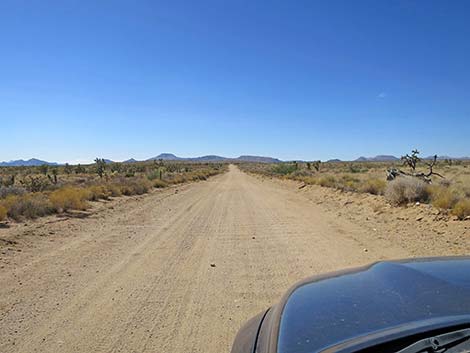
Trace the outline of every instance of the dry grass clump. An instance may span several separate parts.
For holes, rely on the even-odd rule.
[[[1,205],[0,206],[0,222],[6,219],[7,215],[7,211],[6,207],[5,207]]]
[[[211,176],[218,174],[220,172],[215,170],[201,169],[201,170],[179,174],[177,174],[173,175],[164,181],[168,184],[179,184],[192,181],[201,181],[206,180]],[[158,183],[156,187],[161,187]]]
[[[81,188],[71,187],[67,187],[65,188],[56,190],[49,195],[49,199],[52,206],[57,212],[60,212],[70,210],[84,210],[88,208],[87,200],[91,199],[92,195],[90,190]]]
[[[450,209],[458,202],[459,198],[454,190],[448,186],[438,185],[432,185],[428,187],[428,192],[429,192],[432,205],[438,208],[443,209]]]
[[[298,169],[300,170],[296,170],[290,174],[289,175],[290,178],[295,179],[300,179],[313,176],[313,172],[309,170],[303,169]]]
[[[175,175],[168,179],[168,183],[171,184],[180,184],[185,182],[188,180],[182,175]]]
[[[470,216],[470,199],[467,198],[459,200],[453,207],[452,210],[452,214],[458,217],[458,219],[462,220]]]
[[[363,192],[372,194],[377,195],[383,195],[385,192],[387,186],[387,182],[384,180],[376,178],[371,178],[373,179],[368,179],[363,182],[360,187],[360,191]]]
[[[317,184],[324,187],[328,187],[332,188],[336,186],[336,179],[335,177],[331,175],[326,175],[328,176],[324,176],[320,177],[317,181]]]
[[[361,180],[356,177],[349,174],[344,174],[340,176],[332,187],[335,187],[343,191],[355,192],[359,190]]]
[[[111,195],[112,197],[112,193],[107,186],[108,185],[94,185],[87,188],[89,194],[87,199],[91,201],[106,200],[108,200]],[[111,183],[110,186],[112,185]]]
[[[207,180],[208,176],[209,178],[210,174],[204,171],[199,171],[197,172],[189,173],[186,178],[189,181],[200,181]]]
[[[18,196],[13,195],[9,196],[1,202],[1,206],[7,209],[7,215],[13,219],[18,221],[24,218],[28,218],[32,219],[50,214],[54,212],[54,208],[49,200],[45,194],[41,193],[34,193]]]
[[[104,185],[105,189],[106,187],[108,197],[117,197],[122,195],[122,192],[119,186],[119,185],[113,183],[111,184]]]
[[[162,180],[161,180],[158,179],[153,181],[153,187],[158,188],[163,188],[168,186],[168,183]]]
[[[401,205],[406,204],[412,202],[426,202],[429,198],[428,188],[426,183],[416,178],[401,177],[394,180],[388,183],[385,190],[385,196],[388,201],[392,204],[397,205]]]
[[[317,183],[317,178],[313,176],[308,176],[310,177],[302,177],[297,180],[304,182],[306,184],[316,185]]]
[[[130,196],[131,195],[141,195],[147,193],[152,188],[152,183],[148,179],[142,178],[128,179],[130,178],[121,178],[117,184],[119,187],[122,195]]]

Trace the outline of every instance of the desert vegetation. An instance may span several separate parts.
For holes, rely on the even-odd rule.
[[[112,197],[136,195],[141,195],[149,192],[155,188],[162,188],[172,185],[186,182],[202,180],[222,172],[226,169],[226,165],[214,163],[192,163],[157,161],[133,163],[108,163],[103,159],[97,158],[94,164],[73,166],[68,164],[61,166],[51,166],[45,165],[34,167],[0,167],[0,222],[8,218],[17,221],[35,218],[55,213],[60,213],[72,210],[85,210],[89,208],[92,201],[107,200]]]
[[[389,203],[395,206],[405,206],[409,204],[418,202],[431,204],[442,212],[453,215],[462,220],[470,217],[470,161],[454,160],[420,159],[418,150],[414,150],[411,154],[403,156],[401,161],[387,162],[300,162],[296,161],[277,164],[240,164],[240,168],[248,172],[260,174],[265,176],[289,179],[299,181],[306,185],[316,185],[340,190],[346,192],[366,193],[383,196]]]

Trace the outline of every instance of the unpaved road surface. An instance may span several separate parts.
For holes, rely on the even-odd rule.
[[[297,280],[310,275],[387,258],[400,258],[412,255],[409,251],[384,239],[379,239],[351,221],[327,211],[287,186],[245,174],[231,165],[228,172],[203,182],[176,187],[144,196],[114,201],[89,217],[82,219],[45,218],[24,226],[17,225],[9,229],[0,229],[0,236],[8,232],[20,243],[2,247],[0,275],[0,352],[184,352],[216,353],[228,352],[235,334],[243,322],[275,302],[283,292]],[[20,239],[29,239],[24,245]]]

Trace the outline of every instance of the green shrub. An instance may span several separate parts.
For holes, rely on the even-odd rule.
[[[297,166],[294,164],[282,163],[276,165],[272,168],[272,172],[275,174],[286,175],[291,173],[297,170]]]
[[[162,178],[163,174],[163,170],[161,169],[156,169],[147,174],[147,178],[151,181],[159,179],[160,181]]]
[[[290,176],[292,178],[298,179],[306,177],[310,177],[310,176],[314,175],[313,172],[307,169],[298,169],[291,173]]]

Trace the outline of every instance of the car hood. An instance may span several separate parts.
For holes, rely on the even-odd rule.
[[[381,262],[360,268],[311,278],[296,285],[290,290],[279,304],[272,308],[261,333],[266,336],[259,339],[262,346],[257,352],[300,353],[350,351],[365,348],[385,340],[389,340],[435,328],[466,323],[470,323],[470,257],[408,260],[391,262]]]

